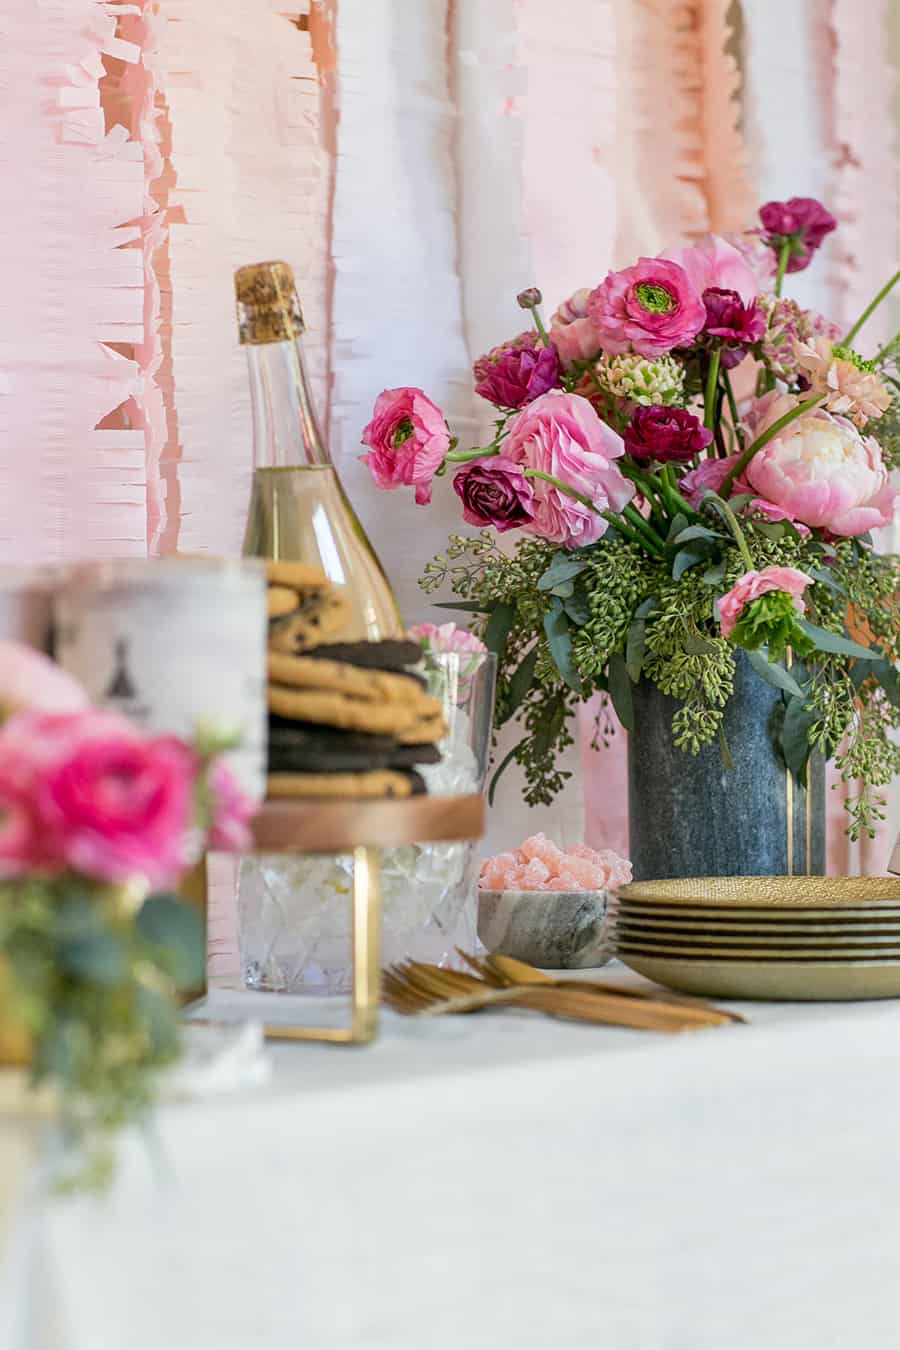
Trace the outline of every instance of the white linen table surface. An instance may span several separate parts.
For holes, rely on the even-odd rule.
[[[272,1083],[236,1098],[168,1105],[160,1110],[152,1153],[141,1136],[127,1138],[111,1195],[25,1207],[5,1261],[7,1325],[14,1350],[276,1350],[527,1350],[563,1346],[637,1350],[861,1350],[900,1344],[900,1168],[896,1162],[900,1092],[900,1002],[743,1005],[752,1025],[673,1036],[569,1024],[516,1012],[421,1021],[385,1014],[381,1039],[368,1049],[275,1043]],[[215,993],[212,1007],[256,1010],[260,996]],[[602,977],[636,979],[614,968]]]

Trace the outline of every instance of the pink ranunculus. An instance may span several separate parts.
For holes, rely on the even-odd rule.
[[[85,737],[72,752],[50,766],[36,784],[36,811],[42,825],[52,842],[53,854],[75,871],[104,882],[121,883],[141,876],[151,888],[170,886],[190,862],[190,831],[192,812],[193,778],[183,745],[168,738],[141,740],[134,737]]]
[[[614,461],[625,452],[621,437],[599,418],[589,402],[580,396],[552,390],[526,407],[510,424],[503,453],[527,468],[547,474],[593,504],[589,505],[541,478],[534,477],[534,520],[524,529],[551,542],[574,548],[593,543],[605,533],[607,525],[600,511],[621,511],[634,495],[634,486],[624,478]]]
[[[663,256],[678,264],[686,273],[691,285],[698,296],[702,296],[704,291],[711,288],[735,291],[745,305],[750,306],[760,290],[756,275],[744,256],[736,247],[718,235],[710,234],[695,244],[666,252]]]
[[[650,405],[636,407],[624,432],[624,442],[627,453],[639,460],[654,460],[660,463],[687,463],[709,446],[713,439],[713,433],[705,428],[695,415],[683,409],[665,406]]]
[[[481,358],[481,365],[486,364],[483,376],[475,386],[476,393],[499,408],[508,409],[519,408],[560,383],[560,363],[556,348],[552,343],[548,347],[541,344],[537,346],[497,349],[486,358]]]
[[[419,389],[411,386],[382,391],[376,400],[372,419],[363,431],[362,440],[370,448],[368,453],[360,457],[368,466],[374,480],[380,488],[391,489],[402,486],[415,486],[415,499],[418,505],[427,505],[431,499],[432,481],[450,446],[450,436],[442,411]]]
[[[787,513],[789,517],[815,528],[822,528],[841,536],[854,536],[892,523],[897,499],[878,444],[872,437],[864,437],[850,421],[817,408],[798,417],[754,455],[744,472],[749,488]],[[785,411],[784,400],[796,406],[796,400],[766,396],[763,409],[751,410],[749,421],[757,437]]]
[[[791,249],[786,270],[791,273],[803,270],[808,266],[815,252],[821,245],[827,235],[837,227],[837,220],[817,199],[796,197],[783,202],[770,201],[760,208],[759,215],[766,241],[777,255],[784,239],[791,239]]]
[[[424,650],[439,654],[447,653],[466,654],[482,654],[488,650],[480,638],[452,622],[440,625],[422,623],[408,628],[408,636],[421,644]]]
[[[766,330],[766,317],[753,300],[746,305],[734,289],[706,288],[702,297],[706,311],[706,321],[703,331],[703,337],[716,339],[720,345],[722,368],[732,369],[743,360],[750,346],[762,339]]]
[[[588,312],[588,302],[591,292],[589,288],[581,288],[560,305],[552,317],[549,335],[557,350],[564,368],[569,369],[574,361],[593,360],[600,353],[602,344],[600,334]]]
[[[208,847],[212,850],[227,852],[246,852],[251,848],[252,837],[249,825],[257,809],[253,800],[244,792],[227,761],[218,756],[213,762],[207,775],[207,786],[210,803],[210,815],[208,839]]]
[[[588,313],[596,326],[604,351],[617,354],[633,351],[644,356],[653,357],[690,344],[702,328],[707,316],[699,293],[692,285],[683,267],[665,258],[641,258],[636,265],[618,272],[610,272],[602,284],[591,292],[587,305]]]
[[[732,589],[718,600],[722,635],[727,638],[735,627],[744,608],[763,594],[774,591],[784,592],[792,597],[794,606],[798,613],[805,613],[806,607],[802,597],[807,587],[813,583],[813,579],[805,573],[795,568],[774,565],[766,567],[760,571],[752,570],[740,577]]]
[[[87,696],[81,685],[67,672],[44,655],[27,645],[5,640],[0,642],[0,720],[11,712],[23,708],[29,708],[62,713],[78,711],[88,706]]]
[[[501,532],[526,526],[533,520],[534,489],[531,480],[525,477],[523,466],[504,455],[473,461],[457,472],[452,483],[463,504],[463,518],[467,523],[480,527],[492,527]]]

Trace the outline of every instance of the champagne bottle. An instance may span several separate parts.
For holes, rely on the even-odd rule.
[[[240,267],[235,276],[240,341],[247,349],[252,402],[254,453],[253,487],[243,549],[244,555],[302,561],[318,567],[336,584],[347,588],[353,611],[349,625],[339,636],[341,640],[377,640],[401,635],[403,629],[396,600],[378,559],[346,497],[322,435],[306,373],[301,344],[304,323],[291,267],[283,262],[268,262]]]

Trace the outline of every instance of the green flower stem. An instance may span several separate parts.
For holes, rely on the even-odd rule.
[[[550,343],[549,336],[541,316],[538,305],[530,308],[531,316],[544,347],[549,347]]]
[[[557,478],[541,470],[528,468],[523,471],[526,478],[535,478],[544,481],[595,511],[601,513],[589,497],[576,491]]]
[[[784,277],[791,252],[792,241],[790,237],[784,237],[781,242],[776,273],[774,288],[774,292],[777,297],[781,297]]]
[[[611,511],[605,511],[600,514],[624,537],[646,551],[650,551],[655,556],[663,556],[662,552],[655,548],[651,549],[646,539],[635,530],[629,527],[621,518]]]
[[[721,348],[717,346],[710,351],[705,387],[704,406],[704,426],[710,430],[714,430],[715,420],[715,414],[716,394],[721,356]]]
[[[746,539],[733,510],[729,504],[723,500],[722,504],[725,514],[741,555],[747,566],[748,571],[754,570],[754,561],[747,544]]]
[[[450,451],[445,457],[444,463],[461,463],[483,458],[498,456],[501,450],[495,446],[486,448],[476,447],[467,451]]]
[[[730,377],[728,370],[723,370],[722,375],[726,398],[728,403],[734,432],[739,444],[742,444],[741,436],[739,415],[735,397]]]
[[[854,338],[877,307],[883,301],[900,278],[900,269],[897,270],[876,295],[847,333],[842,342],[843,346],[851,346]]]
[[[632,504],[627,504],[624,508],[623,514],[636,531],[646,538],[648,546],[652,545],[656,549],[663,551],[666,544],[649,523]]]
[[[672,515],[683,514],[689,519],[697,519],[699,515],[680,493],[674,474],[674,470],[671,464],[665,464],[661,472],[661,480],[666,496],[666,500]]]
[[[723,498],[729,496],[735,479],[739,477],[756,453],[788,425],[802,415],[820,405],[825,396],[820,395],[799,404],[775,422],[745,449],[727,475],[720,490],[720,494]]]
[[[658,520],[665,522],[667,518],[665,507],[666,501],[660,480],[650,472],[645,473],[628,464],[620,462],[619,466],[623,475],[631,481],[638,487],[650,506],[653,514]]]

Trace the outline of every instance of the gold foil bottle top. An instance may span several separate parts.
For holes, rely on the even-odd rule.
[[[235,272],[235,282],[240,344],[263,344],[289,340],[302,335],[305,326],[291,266],[280,260],[242,266]]]

